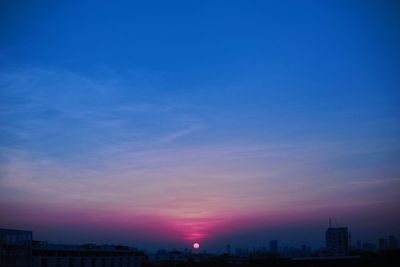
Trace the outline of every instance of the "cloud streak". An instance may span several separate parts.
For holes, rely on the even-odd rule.
[[[361,140],[326,139],[284,138],[273,140],[266,138],[248,138],[244,128],[242,138],[237,138],[229,128],[222,135],[219,127],[209,122],[215,117],[221,125],[226,122],[226,111],[217,107],[209,114],[207,109],[196,110],[181,102],[182,94],[168,95],[158,90],[142,91],[141,87],[131,88],[130,83],[120,76],[109,79],[94,79],[63,70],[24,69],[0,76],[0,82],[4,86],[0,116],[1,123],[0,182],[0,198],[3,214],[12,214],[2,221],[10,224],[20,222],[26,213],[36,214],[44,208],[43,221],[32,221],[32,224],[45,224],[46,219],[58,223],[57,218],[74,218],[69,223],[85,225],[104,220],[98,227],[116,227],[140,232],[142,228],[148,233],[154,229],[147,225],[162,222],[162,235],[165,240],[177,238],[184,242],[209,239],[241,229],[261,228],[285,222],[278,217],[286,218],[287,222],[301,219],[312,210],[334,209],[339,207],[353,209],[378,203],[393,203],[400,195],[393,189],[365,188],[371,185],[397,183],[399,179],[386,179],[399,170],[393,165],[363,166],[348,164],[348,159],[374,163],[377,156],[394,154],[398,148],[396,140],[379,138],[368,140],[368,146]],[[380,179],[376,179],[374,170],[384,167],[388,172]],[[34,215],[32,220],[40,220]]]

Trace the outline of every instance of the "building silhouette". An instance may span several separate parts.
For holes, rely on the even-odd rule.
[[[372,243],[368,242],[364,242],[362,246],[362,250],[371,252],[375,251],[375,245]]]
[[[389,248],[390,250],[394,250],[398,249],[398,242],[396,237],[392,235],[390,235],[389,238]]]
[[[380,251],[387,250],[388,248],[388,244],[386,239],[384,238],[379,238],[378,241],[378,247]]]
[[[330,225],[328,229],[327,229],[325,234],[326,240],[326,252],[327,256],[335,256],[335,257],[348,255],[349,249],[349,232],[347,227],[332,227],[330,223]]]
[[[138,267],[142,266],[145,259],[145,253],[136,249],[127,246],[101,245],[89,244],[83,245],[66,245],[50,244],[46,242],[36,241],[32,241],[32,232],[19,230],[5,229],[0,229],[0,267]]]
[[[230,255],[231,253],[231,246],[232,245],[228,244],[226,246],[226,254]]]
[[[33,241],[32,252],[33,256],[32,267],[64,267],[62,266],[74,267],[141,267],[144,261],[144,253],[137,250],[137,249],[126,246],[102,245],[89,244],[81,245],[66,245],[50,244],[46,242]]]
[[[32,232],[30,231],[15,230],[9,229],[0,229],[0,267],[31,267],[32,259]]]
[[[271,240],[269,246],[270,244],[270,252],[273,253],[277,253],[275,254],[279,253],[278,242],[277,240]]]

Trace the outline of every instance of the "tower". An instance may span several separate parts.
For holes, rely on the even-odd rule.
[[[330,256],[344,256],[348,254],[349,250],[349,232],[347,227],[332,227],[331,221],[330,219],[329,227],[326,231],[325,233],[326,243],[327,255]]]
[[[279,251],[278,246],[278,242],[277,240],[273,240],[271,241],[270,242],[270,252],[273,253],[278,253]]]

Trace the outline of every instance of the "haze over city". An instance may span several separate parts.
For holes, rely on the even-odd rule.
[[[400,5],[393,1],[211,1],[200,1],[18,1],[2,1],[0,7],[0,227],[33,230],[35,239],[59,243],[122,243],[146,249],[191,247],[197,241],[202,249],[213,251],[224,250],[226,244],[245,247],[266,244],[267,240],[278,239],[283,244],[322,246],[329,218],[336,220],[336,225],[348,226],[354,239],[371,240],[390,234],[400,235],[400,74]]]

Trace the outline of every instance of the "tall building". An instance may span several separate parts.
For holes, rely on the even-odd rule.
[[[30,231],[15,230],[9,229],[0,229],[0,267],[31,267],[32,259],[32,232]]]
[[[344,256],[348,254],[349,250],[349,232],[347,227],[334,227],[330,226],[326,231],[325,238],[326,236],[326,244],[327,256]]]
[[[362,248],[361,241],[359,240],[357,240],[356,245],[357,250],[361,250]]]
[[[388,248],[387,240],[384,238],[379,238],[378,242],[379,248],[379,250],[387,250]]]
[[[279,253],[278,242],[277,240],[273,240],[271,241],[270,242],[270,252],[273,253]]]
[[[389,238],[389,249],[393,250],[398,249],[398,242],[396,237],[392,235],[390,235]]]
[[[229,243],[226,247],[226,254],[230,255],[231,253],[231,247]]]

